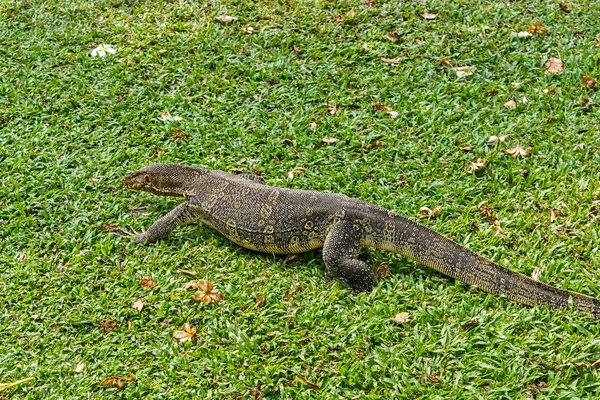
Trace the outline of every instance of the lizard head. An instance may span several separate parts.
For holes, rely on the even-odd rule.
[[[141,190],[164,196],[189,196],[192,192],[192,187],[196,181],[197,177],[209,171],[201,169],[180,165],[170,164],[152,164],[126,176],[122,181],[123,185],[127,188],[137,190]]]

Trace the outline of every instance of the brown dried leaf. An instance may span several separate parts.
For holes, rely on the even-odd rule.
[[[401,36],[397,34],[393,34],[387,33],[385,36],[385,38],[393,42],[397,41],[400,37]]]
[[[259,307],[259,308],[264,306],[266,302],[266,298],[264,296],[260,295],[258,297],[257,295],[255,302],[257,307]]]
[[[177,272],[187,275],[191,276],[195,276],[197,273],[197,272],[189,270],[181,269],[180,268]]]
[[[545,64],[545,68],[547,73],[561,73],[565,70],[564,69],[562,61],[558,58],[552,57]]]
[[[166,121],[180,121],[184,118],[177,116],[172,116],[168,111],[164,111],[162,112],[161,113],[161,120]]]
[[[154,150],[156,151],[149,157],[150,160],[154,159],[160,154],[165,152],[165,150],[160,147],[158,147]]]
[[[143,287],[147,289],[148,289],[156,285],[156,284],[152,279],[148,278],[142,278],[138,283]]]
[[[102,320],[97,324],[95,324],[95,326],[105,331],[105,333],[108,333],[114,330],[118,327],[117,323],[109,320]]]
[[[461,328],[466,330],[478,324],[478,319],[476,318],[472,320],[463,324],[461,324]]]
[[[559,5],[562,12],[566,13],[570,13],[571,11],[570,7],[565,3],[563,2],[559,2]]]
[[[432,211],[429,207],[424,206],[420,208],[420,213],[421,211],[422,215],[416,217],[419,218],[426,218],[431,219],[432,217],[436,217],[440,216],[440,212],[441,206],[436,206]]]
[[[301,258],[301,256],[300,254],[296,254],[292,253],[293,254],[288,254],[285,259],[285,263],[290,263],[297,260]]]
[[[303,173],[303,172],[307,170],[305,168],[297,167],[293,170],[289,172],[288,172],[287,176],[289,180],[293,180],[294,176],[297,174]]]
[[[501,143],[505,141],[506,140],[506,136],[490,136],[490,137],[488,140],[488,144],[494,143],[497,142]]]
[[[113,231],[118,228],[116,223],[110,223],[112,224],[108,224],[101,228],[103,230]]]
[[[386,107],[385,110],[385,114],[389,116],[394,119],[398,117],[399,113],[396,111],[395,111],[388,107]]]
[[[535,281],[539,282],[540,281],[540,277],[542,272],[540,268],[539,267],[535,267],[531,274],[531,278]]]
[[[560,210],[552,210],[551,213],[551,218],[550,216],[551,222],[554,222],[560,214]]]
[[[317,124],[317,122],[316,121],[312,121],[309,123],[309,127],[314,128],[316,128]]]
[[[492,226],[492,229],[496,231],[496,234],[504,237],[505,236],[503,231],[500,226],[500,224],[498,220],[494,221],[494,222]]]
[[[347,12],[346,16],[350,18],[353,18],[355,16],[355,12],[352,8],[351,10]]]
[[[375,110],[381,110],[385,109],[385,105],[383,103],[379,102],[374,102],[372,106]]]
[[[235,21],[239,18],[225,15],[222,16],[217,16],[216,19],[221,22],[224,23],[230,23]]]
[[[382,142],[378,140],[375,141],[375,142],[367,144],[365,148],[368,150],[375,147],[379,147],[382,146]]]
[[[380,265],[379,265],[376,271],[376,276],[380,279],[390,279],[390,275],[387,272],[390,266],[382,264]]]
[[[474,150],[475,146],[471,145],[463,147],[460,147],[460,150],[466,153],[470,152]]]
[[[305,378],[299,375],[297,375],[296,378],[302,382],[306,384],[312,388],[316,390],[320,390],[320,387],[317,385],[309,381]]]
[[[144,305],[144,304],[143,300],[136,300],[132,305],[133,308],[139,312],[143,309]]]
[[[385,62],[386,63],[390,63],[395,64],[400,62],[400,59],[398,58],[392,58],[394,59],[389,58],[381,57],[381,61]]]
[[[423,13],[418,14],[424,19],[429,20],[435,20],[438,16],[439,15],[435,14],[423,12]]]
[[[196,338],[197,332],[197,328],[196,326],[192,327],[189,326],[191,325],[187,322],[182,326],[182,330],[175,330],[172,335],[178,342],[182,343],[188,341],[192,341]]]
[[[471,163],[468,170],[469,173],[475,173],[479,171],[484,168],[486,164],[486,160],[479,158],[478,159],[475,163]]]
[[[472,75],[476,69],[475,67],[469,66],[464,66],[460,67],[455,67],[454,69],[458,78],[460,78],[465,76]]]
[[[213,286],[211,282],[204,280],[197,280],[195,288],[198,289],[195,294],[194,301],[202,301],[206,304],[210,304],[212,302],[218,302],[222,300],[222,295],[218,292],[213,292]],[[186,285],[186,289],[189,287]]]
[[[582,78],[582,82],[584,86],[585,86],[589,89],[593,89],[596,84],[596,79],[590,76],[583,76]]]
[[[541,26],[541,22],[538,20],[534,23],[536,24],[529,25],[528,29],[528,33],[533,34],[535,33],[538,34],[542,35],[548,33],[548,30],[545,28]]]
[[[440,58],[439,61],[440,64],[443,65],[451,66],[450,60],[449,62],[446,58]]]
[[[293,52],[298,53],[302,52],[301,51],[300,48],[295,45],[293,45],[292,48]]]
[[[334,115],[339,113],[343,110],[342,109],[328,102],[327,105],[328,110],[330,115]]]
[[[514,157],[520,156],[525,158],[528,154],[532,149],[533,148],[529,147],[525,149],[521,147],[519,143],[517,143],[517,144],[514,148],[510,149],[505,149],[503,152]]]
[[[339,139],[335,138],[324,138],[321,140],[325,143],[334,143],[339,141]]]
[[[516,106],[516,102],[512,99],[504,103],[504,107],[508,109],[513,108]]]
[[[135,380],[136,379],[132,376],[122,377],[115,376],[111,376],[102,381],[99,385],[102,387],[110,386],[114,386],[120,389],[124,388],[127,383]]]
[[[242,28],[243,33],[248,34],[252,34],[254,32],[254,28],[248,24]]]
[[[591,364],[591,368],[596,369],[600,368],[600,359],[596,360],[595,362]]]
[[[172,136],[173,139],[176,140],[182,140],[186,138],[187,136],[187,134],[185,132],[178,128],[177,129],[176,127],[175,132]]]

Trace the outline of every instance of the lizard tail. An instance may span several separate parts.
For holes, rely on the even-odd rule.
[[[600,300],[593,297],[570,291],[557,288],[535,280],[527,276],[504,267],[425,227],[403,217],[398,216],[396,227],[396,233],[393,245],[395,251],[443,274],[462,281],[488,292],[494,293],[527,305],[544,305],[551,308],[566,309],[570,308],[570,301],[576,309],[589,312],[594,318],[600,319]]]

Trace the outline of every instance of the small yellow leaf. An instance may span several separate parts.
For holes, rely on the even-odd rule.
[[[287,175],[289,180],[293,180],[294,176],[303,172],[306,170],[305,168],[297,167],[293,169],[295,170],[289,171]]]
[[[118,389],[122,389],[127,383],[135,380],[136,379],[132,376],[122,377],[115,376],[111,376],[103,380],[99,385],[103,387],[108,386],[114,386],[118,388]]]
[[[491,143],[500,142],[500,143],[505,141],[506,137],[507,136],[490,136],[489,140],[488,138],[488,143],[491,144]]]
[[[195,293],[194,301],[202,301],[206,304],[210,304],[212,302],[217,302],[222,300],[222,295],[218,292],[213,292],[213,286],[211,282],[204,280],[197,280],[195,288],[198,289]]]
[[[542,272],[540,268],[536,267],[532,272],[531,274],[531,278],[535,281],[540,281],[541,272]]]
[[[391,63],[393,64],[401,62],[399,58],[389,58],[381,57],[381,61],[382,61],[386,63]]]
[[[558,58],[552,57],[545,64],[545,68],[547,73],[561,73],[565,70],[564,69],[562,61]]]
[[[254,28],[253,27],[249,25],[245,25],[242,29],[243,33],[248,34],[252,34],[254,32]]]
[[[335,138],[324,138],[321,140],[325,143],[334,143],[339,141],[339,139]]]
[[[548,33],[548,30],[545,28],[541,26],[541,22],[538,19],[535,23],[535,24],[529,26],[528,29],[528,33],[533,34],[535,33],[538,34],[542,35]]]
[[[74,370],[74,372],[79,374],[83,372],[85,367],[85,364],[82,362],[78,364]]]
[[[393,42],[397,41],[400,37],[401,36],[397,34],[393,34],[387,33],[385,36],[385,38]]]
[[[217,16],[216,19],[221,22],[226,23],[230,23],[236,21],[238,18],[230,16],[224,15],[220,16]]]
[[[552,210],[551,213],[551,222],[553,222],[557,219],[560,214],[560,210]]]
[[[424,215],[418,216],[418,218],[426,218],[431,219],[432,217],[436,217],[440,216],[440,212],[441,206],[436,206],[432,211],[429,207],[424,206],[420,208],[420,212]]]
[[[514,108],[516,106],[516,102],[515,101],[511,99],[512,100],[510,100],[505,103],[504,102],[504,107],[510,109],[510,108]]]

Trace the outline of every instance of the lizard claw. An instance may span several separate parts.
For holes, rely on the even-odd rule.
[[[115,228],[113,231],[114,234],[121,237],[134,237],[140,235],[137,231],[135,231],[130,225],[127,226],[128,230],[120,227]]]

